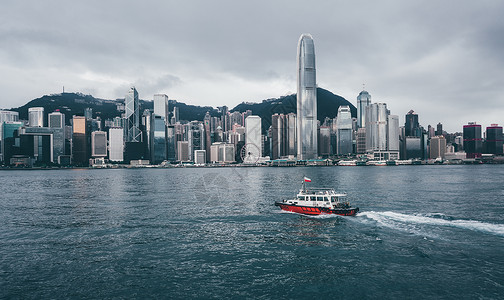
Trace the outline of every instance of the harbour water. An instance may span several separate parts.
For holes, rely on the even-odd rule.
[[[1,171],[0,177],[0,298],[42,299],[47,298],[241,298],[286,299],[290,298],[449,299],[496,299],[504,296],[504,167],[497,165],[367,167],[215,168],[20,171]],[[348,193],[348,200],[361,209],[356,217],[326,216],[309,217],[280,211],[273,201],[295,196],[304,175],[311,178],[313,187],[331,187]]]

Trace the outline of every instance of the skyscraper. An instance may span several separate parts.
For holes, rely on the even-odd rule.
[[[49,114],[48,115],[48,127],[53,128],[64,128],[65,122],[65,115],[58,111],[56,111]]]
[[[154,114],[160,116],[166,123],[170,123],[168,121],[168,96],[165,94],[155,94],[154,97]]]
[[[438,158],[444,159],[446,150],[446,140],[444,136],[440,135],[441,136],[435,136],[430,139],[430,153],[429,158],[433,159],[437,159]]]
[[[391,115],[385,103],[374,103],[366,107],[366,152],[370,154],[375,160],[394,160],[399,158],[399,126],[398,117],[394,115]]]
[[[245,120],[245,143],[246,151],[244,159],[244,163],[255,163],[262,156],[262,152],[261,117],[254,115],[250,115]]]
[[[498,124],[492,124],[491,126],[486,128],[486,140],[487,150],[486,152],[490,154],[503,154],[503,128],[502,126],[498,126]]]
[[[126,129],[125,127],[126,142],[141,142],[141,132],[139,127],[140,123],[139,104],[138,92],[133,86],[125,97],[125,109]]]
[[[72,151],[73,163],[78,166],[87,166],[89,163],[89,136],[89,124],[87,119],[83,116],[73,116],[73,124],[72,147]]]
[[[365,115],[366,111],[366,107],[371,104],[371,96],[367,91],[363,90],[359,94],[357,98],[357,124],[359,128],[364,128],[365,126],[365,122],[366,118]]]
[[[103,131],[95,131],[91,133],[91,153],[92,157],[96,158],[97,157],[106,157],[107,155],[107,133]]]
[[[109,160],[112,161],[116,162],[120,162],[124,160],[124,139],[123,137],[124,133],[123,128],[120,128],[116,127],[114,128],[110,128],[109,131]]]
[[[466,153],[466,158],[478,158],[482,156],[482,145],[481,130],[481,126],[473,122],[469,122],[469,124],[463,126],[463,139],[464,149]]]
[[[42,107],[32,107],[28,109],[29,121],[29,127],[43,127],[44,125],[44,108]]]
[[[338,108],[338,112],[336,121],[337,135],[337,140],[336,147],[337,149],[336,154],[341,155],[351,154],[353,151],[352,139],[353,141],[352,132],[352,119],[350,107],[345,105]]]
[[[297,59],[297,138],[297,145],[298,149],[297,154],[299,160],[315,159],[318,157],[317,144],[317,92],[316,79],[315,56],[314,44],[312,36],[308,34],[302,34],[298,42]]]
[[[405,126],[405,136],[408,137],[420,137],[422,131],[420,127],[417,114],[415,114],[413,110],[410,110],[407,114],[405,118],[406,119]]]

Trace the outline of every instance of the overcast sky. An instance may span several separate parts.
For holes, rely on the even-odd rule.
[[[255,102],[296,92],[296,49],[301,33],[311,33],[315,41],[317,85],[344,97],[355,105],[356,97],[363,87],[371,94],[373,102],[386,102],[392,114],[400,115],[400,122],[404,124],[404,115],[411,109],[418,113],[421,125],[425,127],[442,122],[448,132],[461,131],[463,124],[473,120],[487,127],[492,123],[504,124],[504,1],[291,1],[190,1],[69,1],[49,0],[19,1],[3,0],[0,12],[0,57],[1,87],[0,108],[18,107],[41,95],[61,92],[63,85],[68,92],[80,92],[107,99],[123,98],[131,85],[135,85],[142,99],[151,100],[154,93],[166,93],[169,97],[189,104],[233,107],[244,100]]]

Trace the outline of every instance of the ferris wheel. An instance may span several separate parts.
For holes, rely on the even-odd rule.
[[[242,159],[243,163],[253,164],[257,163],[260,157],[260,150],[255,144],[251,144],[250,143],[246,144],[241,148],[240,155]]]

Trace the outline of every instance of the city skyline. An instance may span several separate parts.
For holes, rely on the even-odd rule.
[[[185,3],[149,3],[122,5],[113,2],[101,3],[75,3],[70,6],[58,1],[50,3],[6,1],[0,14],[6,25],[0,30],[5,44],[0,51],[1,70],[9,76],[1,84],[3,95],[0,106],[7,109],[20,106],[34,98],[59,91],[65,86],[67,90],[88,93],[100,98],[119,98],[132,84],[138,88],[141,95],[167,94],[173,99],[198,105],[226,105],[232,107],[243,101],[255,102],[296,92],[296,79],[293,46],[301,33],[310,32],[317,41],[318,84],[354,103],[364,83],[376,102],[385,102],[403,119],[403,114],[412,109],[420,115],[422,124],[433,125],[442,122],[448,132],[458,131],[461,125],[471,121],[487,126],[493,123],[501,123],[503,75],[499,71],[504,62],[501,54],[504,46],[497,38],[503,30],[504,22],[500,17],[504,4],[493,2],[449,2],[437,3],[389,1],[385,3],[347,4],[314,2],[315,10],[307,10],[301,2],[262,2],[245,4],[223,1],[208,3],[197,1]],[[129,22],[126,16],[135,16],[138,22]],[[295,22],[299,19],[312,22]]]

